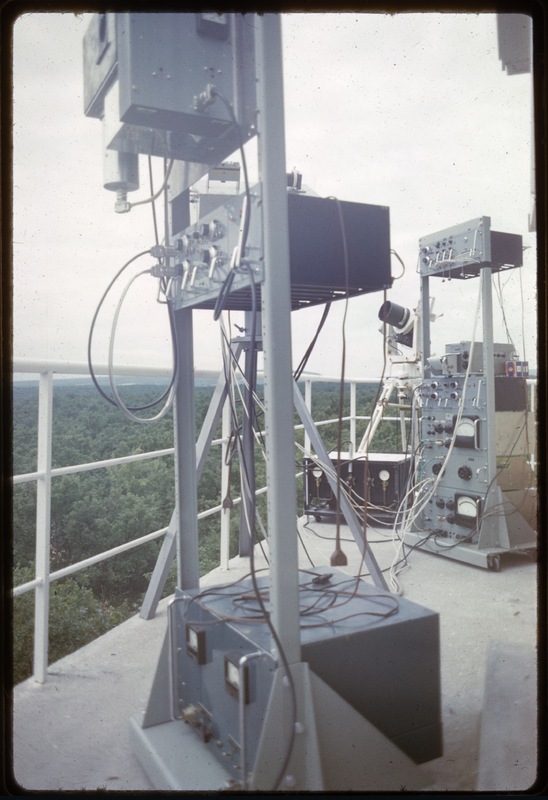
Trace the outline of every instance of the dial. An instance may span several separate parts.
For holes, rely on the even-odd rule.
[[[457,427],[457,435],[472,438],[474,435],[475,429],[474,422],[467,418],[462,418]]]
[[[463,417],[457,422],[456,415],[453,419],[453,423],[455,427],[455,446],[474,449],[479,449],[479,418],[475,416]]]
[[[470,497],[463,496],[458,498],[457,503],[457,511],[459,515],[471,519],[475,519],[477,515],[477,503],[475,499]]]
[[[385,482],[389,480],[390,478],[390,473],[386,470],[384,469],[379,472],[379,477],[381,481]]]

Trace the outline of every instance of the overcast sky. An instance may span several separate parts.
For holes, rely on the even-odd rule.
[[[391,244],[406,264],[406,275],[395,283],[388,299],[415,308],[420,294],[416,270],[418,239],[423,236],[482,215],[490,216],[493,230],[522,234],[526,246],[524,268],[501,275],[506,317],[520,355],[536,365],[536,263],[535,234],[529,233],[531,134],[531,75],[507,76],[498,57],[495,15],[484,14],[288,14],[283,21],[287,169],[301,170],[304,182],[320,195],[390,207]],[[114,214],[114,195],[102,188],[102,138],[100,121],[83,116],[82,41],[90,15],[35,13],[18,18],[14,32],[14,357],[85,362],[89,323],[104,289],[118,269],[135,254],[154,243],[150,206],[142,206],[125,215]],[[145,277],[128,298],[116,356],[118,363],[169,363],[169,340],[165,309],[157,305],[154,280]],[[377,316],[383,294],[376,293],[350,301],[346,326],[348,374],[354,377],[379,376],[382,362],[382,343]],[[432,327],[432,352],[443,353],[446,343],[469,339],[479,281],[430,281],[438,319]],[[336,303],[307,368],[325,375],[339,375],[344,303]],[[196,312],[196,368],[219,368],[218,328],[209,311]],[[298,363],[321,316],[322,307],[293,313],[294,362]],[[96,359],[105,361],[110,313],[106,308],[98,327]],[[495,296],[495,341],[507,341]],[[141,164],[141,190],[131,200],[147,196],[146,163]],[[393,275],[401,273],[400,263],[394,260]]]

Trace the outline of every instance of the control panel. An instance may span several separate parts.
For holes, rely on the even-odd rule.
[[[424,496],[429,498],[421,513],[420,528],[438,537],[474,542],[477,538],[483,500],[487,490],[486,401],[485,380],[483,376],[470,376],[466,385],[464,375],[431,379],[423,384],[418,389],[422,410],[420,425],[420,439],[421,449],[416,480],[419,485],[424,481]],[[428,486],[432,486],[434,479],[436,487],[429,497]]]
[[[422,276],[434,276],[458,279],[465,279],[477,276],[482,267],[491,267],[493,272],[522,266],[522,237],[518,235],[492,231],[490,217],[483,216],[425,236],[419,240],[419,271]]]
[[[250,195],[250,205],[246,212],[245,195],[227,197],[225,202],[198,222],[175,235],[172,239],[171,246],[180,267],[179,274],[172,283],[171,294],[176,309],[188,307],[214,308],[218,297],[231,273],[230,299],[224,304],[224,308],[239,308],[246,309],[251,307],[249,291],[245,291],[239,306],[237,299],[241,290],[249,289],[251,278],[258,285],[263,279],[262,217],[259,196],[253,191]],[[238,248],[242,240],[242,228],[245,224],[245,214],[248,214],[249,224],[244,253],[239,253]]]
[[[295,310],[389,288],[391,283],[389,208],[382,206],[319,197],[304,192],[289,190],[287,196],[288,214],[291,308]],[[252,309],[251,276],[254,282],[258,308],[264,271],[269,266],[263,263],[262,208],[260,186],[253,186],[248,194],[226,196],[223,202],[193,225],[178,232],[172,237],[170,251],[176,265],[171,294],[176,307],[216,308],[218,296],[222,293],[222,307],[228,310],[248,310]]]
[[[410,475],[413,459],[406,453],[356,453],[351,457],[349,453],[341,452],[340,458],[331,458],[331,471],[337,473],[341,481],[341,486],[347,493],[357,513],[361,517],[366,509],[367,518],[370,524],[379,525],[393,525],[410,497]],[[318,520],[335,519],[337,515],[337,498],[330,485],[324,470],[314,459],[304,458],[304,511]]]

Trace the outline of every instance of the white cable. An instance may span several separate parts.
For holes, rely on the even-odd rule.
[[[162,193],[165,189],[174,163],[174,159],[171,159],[168,166],[164,180],[162,185],[153,196],[137,201],[128,204],[128,212],[132,209],[137,206],[154,202]]]
[[[150,274],[150,270],[143,270],[132,277],[123,291],[118,302],[114,316],[112,326],[109,346],[108,369],[108,375],[112,393],[114,397],[116,404],[125,416],[131,420],[139,423],[146,424],[158,421],[164,417],[171,409],[176,394],[177,382],[176,377],[173,382],[170,391],[163,408],[155,416],[148,418],[142,418],[135,415],[124,403],[121,398],[117,389],[114,374],[114,348],[119,316],[124,300],[129,290],[136,279],[142,275],[146,274]]]

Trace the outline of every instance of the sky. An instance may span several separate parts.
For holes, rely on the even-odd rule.
[[[521,234],[525,248],[524,267],[501,274],[502,296],[508,328],[520,356],[536,367],[536,235],[527,229],[531,203],[531,74],[507,76],[499,59],[494,14],[378,14],[284,14],[282,25],[287,170],[300,170],[304,183],[319,195],[386,206],[390,209],[391,245],[405,264],[405,273],[387,294],[391,301],[413,309],[419,300],[418,241],[421,237],[480,216],[490,216],[493,230]],[[85,363],[90,322],[100,299],[113,276],[130,257],[154,244],[150,206],[141,206],[124,215],[114,213],[114,195],[102,188],[102,124],[83,114],[82,40],[91,17],[67,13],[34,13],[21,16],[14,24],[13,307],[13,357]],[[156,303],[156,283],[148,277],[139,280],[124,304],[115,356],[117,364],[170,365],[170,342],[165,308]],[[382,341],[377,314],[384,298],[380,292],[349,301],[344,330],[347,346],[345,373],[352,378],[379,377],[382,366]],[[430,281],[436,319],[432,326],[432,353],[443,354],[446,343],[470,339],[479,281]],[[345,303],[337,302],[332,309],[307,368],[326,377],[340,375]],[[210,311],[195,312],[195,368],[218,369],[221,365],[219,328]],[[322,306],[292,313],[293,360],[298,364],[320,319]],[[106,363],[113,304],[106,303],[97,325],[93,358]],[[508,341],[497,297],[494,292],[494,341]],[[130,197],[132,201],[148,196],[145,161],[141,162],[141,189]],[[252,178],[256,176],[256,144],[246,146]],[[400,261],[393,259],[393,276],[401,274]]]

